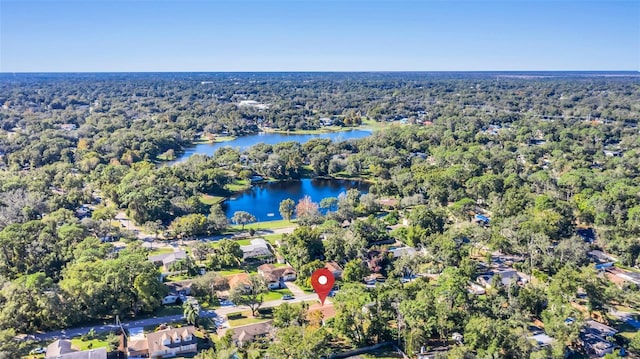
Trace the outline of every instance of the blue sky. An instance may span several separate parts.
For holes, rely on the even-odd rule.
[[[500,1],[307,0],[289,1],[204,1],[115,1],[86,0],[64,1],[0,0],[0,72],[167,71],[459,71],[494,70],[640,70],[640,0],[572,1],[565,0],[545,1],[504,0]]]

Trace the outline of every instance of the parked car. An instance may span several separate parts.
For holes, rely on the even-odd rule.
[[[46,353],[46,348],[42,347],[37,347],[39,348],[35,348],[30,351],[29,354],[42,354]]]
[[[282,296],[282,300],[290,300],[294,299],[294,296],[286,294]]]

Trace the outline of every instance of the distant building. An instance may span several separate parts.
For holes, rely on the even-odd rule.
[[[513,269],[508,269],[506,270],[495,271],[488,273],[483,274],[477,277],[477,282],[485,288],[490,288],[492,285],[494,276],[499,275],[501,280],[502,284],[507,287],[514,283],[520,284],[525,283],[528,281],[526,276],[519,273]]]
[[[603,152],[605,156],[610,157],[622,157],[622,151],[616,150],[604,150]]]
[[[151,256],[147,259],[153,263],[163,268],[163,270],[168,271],[172,264],[176,263],[180,260],[187,258],[187,254],[184,250],[179,250],[174,252],[170,253],[163,254]]]
[[[393,255],[394,258],[398,258],[404,256],[413,255],[417,253],[417,252],[414,247],[403,246],[405,247],[392,248],[388,251]]]

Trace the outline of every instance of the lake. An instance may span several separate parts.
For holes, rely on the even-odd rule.
[[[300,180],[296,180],[266,183],[254,184],[251,189],[237,194],[229,200],[223,202],[222,207],[228,217],[232,216],[235,211],[245,211],[254,215],[258,221],[266,221],[283,219],[279,212],[280,201],[290,198],[297,203],[302,198],[308,194],[314,202],[319,203],[323,198],[330,197],[337,197],[342,193],[352,188],[360,190],[363,194],[368,192],[369,186],[367,183],[358,181],[321,179],[304,179]],[[322,213],[326,212],[321,208]]]
[[[184,161],[191,156],[195,154],[202,154],[212,156],[217,149],[228,146],[237,148],[244,150],[259,143],[263,143],[272,145],[284,142],[294,141],[304,143],[312,139],[330,139],[333,141],[342,141],[363,138],[372,134],[371,130],[359,129],[355,130],[336,132],[330,132],[318,134],[301,134],[261,133],[253,135],[239,137],[231,141],[220,142],[216,143],[207,143],[199,144],[194,147],[186,149],[183,154],[171,163],[176,163]]]

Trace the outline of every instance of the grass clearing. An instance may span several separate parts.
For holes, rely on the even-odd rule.
[[[295,227],[297,226],[296,222],[285,220],[275,220],[273,221],[269,221],[257,222],[245,225],[244,229],[247,230],[251,229],[258,230],[266,230],[279,229],[291,227]],[[233,225],[232,228],[239,230],[242,230],[242,225]]]
[[[225,197],[219,196],[214,196],[206,194],[205,194],[200,197],[200,201],[204,204],[208,205],[212,205],[222,203],[225,199]]]
[[[194,141],[195,144],[212,143],[226,142],[235,140],[238,137],[234,136],[223,136],[207,135],[203,135],[196,141]]]
[[[229,269],[218,271],[216,272],[222,276],[229,276],[238,274],[246,272],[243,270],[245,269],[237,268],[231,268],[233,269]]]
[[[162,248],[158,248],[152,249],[149,253],[150,256],[160,255],[165,254],[169,254],[174,252],[174,250],[173,248],[161,247]]]
[[[106,335],[105,338],[96,338],[89,340],[83,340],[80,338],[75,338],[71,339],[73,345],[79,348],[81,351],[84,350],[94,349],[108,346],[108,342],[103,339],[106,339]]]
[[[239,192],[247,189],[251,187],[251,184],[249,180],[234,180],[233,182],[225,185],[225,189],[232,192]]]
[[[283,234],[270,234],[268,235],[262,236],[266,241],[275,246],[275,242],[278,240],[280,240],[283,238]]]

